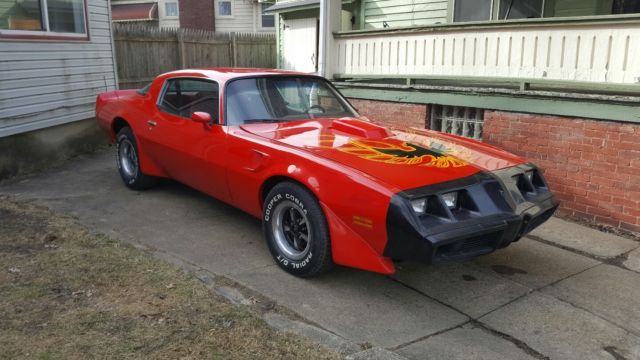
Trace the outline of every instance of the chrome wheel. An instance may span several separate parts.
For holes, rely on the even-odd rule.
[[[119,151],[119,160],[121,168],[128,177],[135,178],[138,170],[137,165],[138,164],[137,155],[135,149],[133,145],[128,139],[125,139],[120,142]]]
[[[286,256],[292,260],[301,260],[308,254],[312,240],[310,224],[306,214],[300,207],[293,202],[286,200],[277,205],[273,212],[272,231],[278,247]]]

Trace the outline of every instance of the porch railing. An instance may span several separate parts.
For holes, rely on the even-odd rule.
[[[377,76],[404,77],[473,77],[519,79],[536,79],[614,84],[640,84],[640,22],[608,22],[537,23],[503,26],[437,26],[433,28],[410,31],[393,31],[366,33],[346,33],[336,34],[335,74],[340,77]]]

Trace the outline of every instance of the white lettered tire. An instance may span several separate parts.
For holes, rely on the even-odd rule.
[[[125,185],[130,188],[136,190],[143,190],[155,186],[159,182],[157,178],[143,174],[140,168],[137,142],[130,127],[123,127],[118,133],[116,137],[116,155],[118,170]]]
[[[330,238],[328,228],[324,214],[316,198],[304,187],[294,182],[281,182],[271,189],[265,199],[263,207],[263,232],[274,260],[284,270],[294,275],[302,277],[312,277],[330,270],[333,266]]]

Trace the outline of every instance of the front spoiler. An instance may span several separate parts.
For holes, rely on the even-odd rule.
[[[526,196],[518,197],[510,181],[518,174],[530,170],[532,166],[522,166],[499,174],[481,174],[449,183],[417,189],[399,194],[392,198],[387,217],[388,242],[385,248],[384,255],[395,260],[412,260],[428,263],[440,263],[464,260],[493,252],[497,249],[503,248],[516,241],[549,219],[560,204],[546,187]],[[448,218],[427,215],[417,216],[411,207],[409,200],[426,196],[436,196],[450,191],[464,191],[476,204],[472,211],[448,212]]]

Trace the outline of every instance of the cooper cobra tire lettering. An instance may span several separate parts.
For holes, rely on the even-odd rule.
[[[284,270],[297,276],[306,277],[318,275],[330,269],[333,265],[330,244],[329,233],[325,218],[318,202],[308,190],[298,184],[289,182],[282,182],[271,189],[265,199],[263,206],[263,232],[275,261]],[[308,226],[303,232],[308,236],[308,245],[303,249],[299,247],[295,248],[293,253],[286,253],[286,247],[292,244],[282,246],[283,237],[292,235],[283,235],[281,226],[285,226],[285,221],[283,215],[283,205],[285,210],[294,209],[304,215],[305,222],[299,219],[298,226]],[[290,238],[283,238],[287,241],[294,241]],[[290,227],[297,228],[289,223]],[[299,255],[293,255],[297,251]]]
[[[278,194],[272,198],[269,202],[265,209],[264,214],[264,218],[265,222],[270,220],[271,213],[275,204],[280,200],[282,199],[282,195]]]

